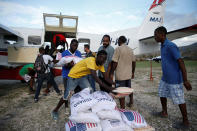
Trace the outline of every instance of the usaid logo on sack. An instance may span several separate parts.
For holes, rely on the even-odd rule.
[[[101,98],[97,100],[100,101],[108,101],[113,102],[115,100],[111,99],[105,98]]]
[[[75,98],[79,98],[83,99],[83,97],[79,94],[74,94],[73,97]]]
[[[120,123],[120,121],[118,120],[109,120],[110,124],[114,126],[117,125],[121,124]]]
[[[81,104],[87,102],[91,101],[93,99],[89,98],[87,99],[85,99],[76,103],[75,105],[74,103],[74,107],[76,107]]]
[[[163,21],[163,19],[161,18],[154,17],[150,17],[150,20],[148,21],[154,22],[158,22],[162,23]]]

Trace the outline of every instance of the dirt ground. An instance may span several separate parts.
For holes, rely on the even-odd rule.
[[[20,82],[21,81],[2,81],[1,79],[0,84],[0,131],[46,131],[44,130],[54,131],[65,130],[64,126],[68,119],[69,113],[69,109],[65,110],[64,105],[59,111],[59,116],[60,116],[58,121],[53,121],[51,117],[51,110],[55,107],[61,96],[58,96],[55,91],[51,91],[49,95],[44,96],[41,90],[40,98],[38,103],[34,103],[33,99],[34,95],[29,95],[28,90],[28,85]],[[161,107],[159,98],[157,94],[158,85],[161,77],[161,68],[156,66],[153,70],[153,76],[154,80],[152,81],[149,80],[150,72],[149,74],[150,68],[136,68],[135,78],[132,82],[132,86],[134,89],[134,106],[132,109],[137,111],[143,115],[148,124],[155,128],[158,131],[178,131],[174,127],[176,123],[182,121],[181,113],[177,105],[173,105],[173,104],[169,98],[168,103],[168,110],[169,118],[162,118],[156,117],[152,114],[155,112],[161,111]],[[191,68],[187,68],[188,74],[188,78],[191,82],[193,89],[192,91],[188,92],[185,89],[185,98],[187,106],[188,111],[188,115],[191,126],[189,130],[192,131],[197,130],[197,70],[196,66]],[[57,77],[56,80],[59,85],[59,87],[63,90],[62,80],[61,77]],[[118,106],[119,104],[117,100]]]

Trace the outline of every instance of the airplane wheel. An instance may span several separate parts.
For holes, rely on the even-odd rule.
[[[26,83],[26,81],[25,80],[21,80],[20,79],[21,83]]]

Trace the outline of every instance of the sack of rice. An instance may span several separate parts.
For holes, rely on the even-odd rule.
[[[98,117],[95,113],[89,112],[79,112],[78,114],[72,115],[69,117],[69,121],[70,120],[77,123],[99,123],[100,121]]]
[[[57,62],[55,66],[62,66],[66,65],[66,64],[71,62],[72,60],[74,63],[75,64],[82,60],[82,58],[75,56],[64,56],[66,57],[62,57],[59,61],[58,64]]]
[[[91,107],[97,103],[97,100],[93,97],[92,96],[90,93],[90,89],[88,88],[86,88],[84,89],[78,93],[74,94],[70,99],[70,105],[71,111],[71,115],[77,114],[79,112],[85,112],[89,110],[90,108],[91,110]]]
[[[120,120],[122,120],[121,115],[121,113],[119,111],[115,110],[102,110],[96,113],[99,118],[103,120],[106,119]]]
[[[102,110],[111,110],[115,109],[116,105],[116,103],[112,97],[106,92],[101,91],[97,91],[92,94],[93,96],[97,101],[97,103],[93,106],[92,107],[92,112],[95,112],[96,113]]]
[[[75,123],[71,121],[68,121],[65,125],[65,127],[66,131],[102,131],[101,125],[98,123]]]
[[[102,120],[101,122],[101,126],[103,130],[101,131],[133,131],[133,129],[131,128],[126,124],[122,121],[118,120],[113,120],[105,119],[107,120]]]
[[[137,128],[146,127],[147,125],[147,124],[143,116],[137,112],[123,109],[119,109],[119,110],[121,113],[122,118],[124,122],[132,128]]]

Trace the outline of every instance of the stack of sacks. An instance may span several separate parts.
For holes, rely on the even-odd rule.
[[[91,107],[95,105],[97,103],[96,99],[94,99],[90,93],[90,89],[88,88],[86,88],[84,89],[80,92],[73,95],[70,100],[71,116],[68,118],[72,121],[78,123],[96,123],[100,122],[100,121],[96,114],[92,112],[91,111]],[[87,119],[84,119],[85,118]]]
[[[66,131],[102,131],[101,124],[100,126],[100,121],[98,117],[95,113],[91,112],[91,107],[95,105],[97,102],[97,100],[93,98],[91,94],[90,95],[90,90],[89,88],[85,88],[80,92],[73,95],[70,99],[71,116],[69,118],[70,121],[65,125],[66,127]]]
[[[54,65],[57,66],[62,66],[66,65],[66,64],[71,62],[72,60],[74,63],[75,64],[82,60],[82,58],[75,56],[64,56],[66,57],[62,57],[59,62]]]
[[[147,127],[145,126],[147,126],[146,122],[142,116],[139,113],[132,111],[121,109],[116,108],[116,103],[114,100],[108,93],[100,91],[97,91],[91,94],[90,95],[90,90],[91,89],[87,88],[78,93],[73,95],[70,100],[71,114],[70,118],[69,116],[70,121],[66,123],[65,128],[66,126],[66,131],[133,131],[132,127],[133,128]]]
[[[116,104],[116,103],[112,97],[107,93],[102,91],[97,91],[92,94],[95,99],[97,99],[98,102],[92,107],[92,112],[95,112],[100,119],[101,123],[101,128],[102,126],[103,131],[132,131],[132,129],[122,121],[121,114],[118,110],[115,110]]]
[[[121,113],[120,115],[119,111],[115,110],[116,104],[116,103],[112,97],[107,93],[102,91],[97,91],[92,94],[95,99],[97,100],[97,102],[92,108],[92,112],[96,113],[98,117],[102,120],[106,119],[121,120],[122,120],[121,117]]]

